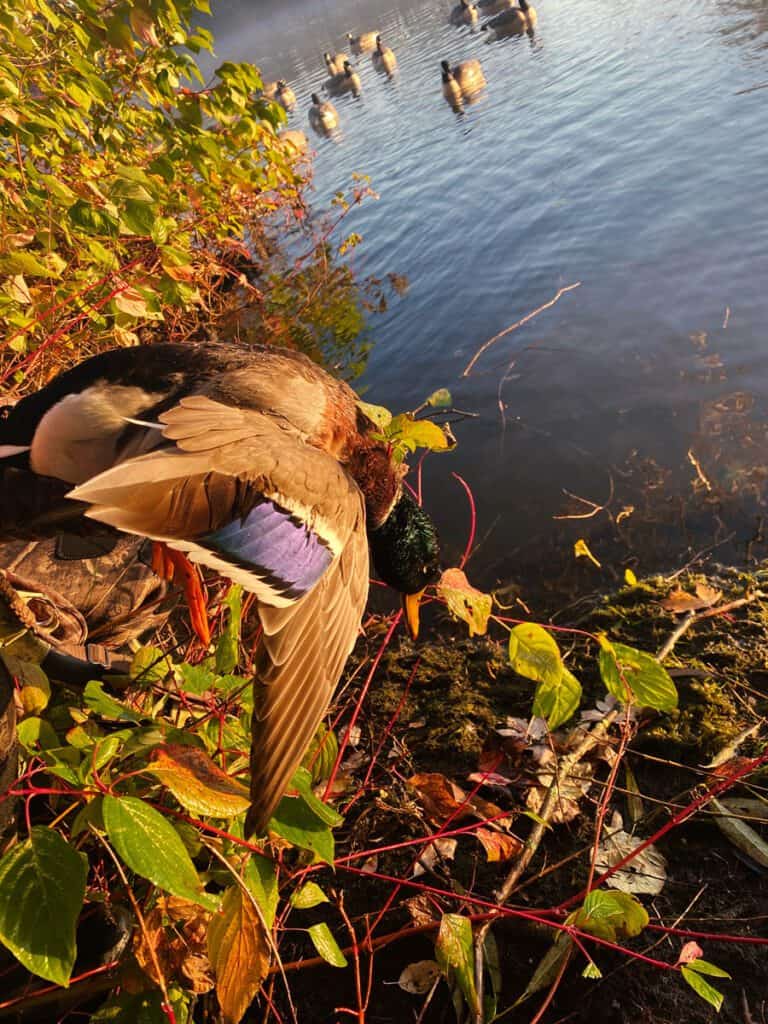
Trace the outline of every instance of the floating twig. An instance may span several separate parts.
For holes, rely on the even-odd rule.
[[[547,309],[553,306],[563,294],[581,286],[581,281],[560,288],[553,298],[489,339],[480,347],[462,372],[462,377],[467,377],[482,354],[500,339],[513,332]]]

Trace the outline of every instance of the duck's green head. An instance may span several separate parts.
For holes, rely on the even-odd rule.
[[[413,636],[417,636],[419,623],[418,612],[419,601],[425,588],[439,578],[440,551],[437,531],[431,518],[414,500],[405,489],[384,522],[369,534],[369,541],[375,567],[382,580],[402,594],[408,626]]]

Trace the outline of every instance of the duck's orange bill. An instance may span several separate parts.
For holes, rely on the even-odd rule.
[[[205,647],[210,646],[211,636],[207,613],[207,603],[197,568],[180,552],[174,551],[162,543],[154,543],[153,548],[152,568],[157,574],[170,581],[176,577],[183,587],[190,613],[190,623],[195,633]]]
[[[407,626],[412,639],[416,639],[419,631],[419,609],[422,598],[426,588],[414,594],[404,595],[402,599]]]

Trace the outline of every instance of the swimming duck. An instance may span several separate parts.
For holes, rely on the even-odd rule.
[[[505,10],[516,6],[516,0],[475,0],[480,14],[484,17],[497,14]]]
[[[323,54],[325,64],[330,76],[342,73],[344,69],[344,65],[349,59],[347,55],[340,52],[333,55],[327,52]]]
[[[452,9],[450,17],[450,22],[455,25],[460,25],[465,24],[471,26],[477,24],[479,16],[478,8],[475,3],[470,3],[469,0],[459,0],[461,2]]]
[[[342,72],[326,80],[325,85],[326,91],[333,95],[340,95],[350,91],[355,96],[359,96],[361,91],[361,81],[359,75],[355,70],[349,61],[346,61]]]
[[[278,87],[274,98],[283,106],[286,111],[290,112],[295,108],[296,102],[296,96],[293,90],[283,79],[278,82]]]
[[[327,101],[322,103],[317,93],[313,93],[311,98],[312,102],[309,112],[309,119],[311,127],[320,134],[327,134],[334,130],[338,125],[338,114],[333,104]]]
[[[443,91],[445,96],[450,99],[450,96],[455,94],[455,89],[450,83],[451,78],[458,87],[462,97],[471,96],[481,90],[487,84],[480,62],[476,59],[470,59],[452,67],[447,60],[440,61],[443,74]],[[451,93],[449,94],[446,90],[446,85]]]
[[[391,75],[397,69],[397,61],[394,52],[388,47],[383,45],[380,34],[376,36],[376,47],[372,54],[372,63],[374,68],[378,71]]]
[[[482,25],[482,30],[492,30],[497,38],[515,34],[521,34],[525,32],[532,32],[537,22],[537,14],[535,8],[525,0],[519,0],[519,6],[503,11]]]
[[[0,425],[0,467],[27,479],[27,489],[39,480],[44,496],[53,483],[65,490],[59,515],[83,515],[120,531],[160,541],[171,554],[209,567],[254,593],[263,633],[257,657],[248,832],[262,833],[321,720],[358,633],[368,594],[369,552],[381,578],[404,594],[408,619],[417,628],[418,594],[437,577],[438,541],[432,522],[402,486],[403,467],[394,465],[350,388],[295,351],[256,346],[245,350],[226,345],[157,344],[141,349],[117,349],[91,357],[9,409]]]
[[[376,46],[376,41],[378,34],[378,30],[374,30],[355,36],[348,32],[347,39],[353,52],[358,55],[364,52],[373,50]]]
[[[457,112],[461,110],[463,98],[462,91],[451,70],[447,61],[441,62],[442,74],[442,89],[444,97]]]

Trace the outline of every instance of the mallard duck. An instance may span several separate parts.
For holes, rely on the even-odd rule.
[[[344,69],[344,65],[349,59],[347,55],[340,52],[333,55],[327,52],[323,54],[325,64],[330,76],[342,73]]]
[[[391,75],[397,69],[397,60],[395,55],[391,48],[383,45],[380,34],[376,38],[376,47],[372,54],[372,63],[375,70]]]
[[[320,134],[327,134],[334,130],[338,125],[338,114],[333,104],[329,102],[322,102],[318,94],[313,93],[311,98],[312,102],[309,112],[309,121],[312,128]]]
[[[503,11],[482,25],[482,30],[492,30],[497,38],[532,31],[536,24],[537,14],[533,6],[525,0],[520,0],[520,6]]]
[[[441,62],[443,73],[443,90],[446,98],[450,98],[446,90],[446,84],[449,84],[451,77],[457,85],[463,97],[471,96],[481,90],[487,84],[479,61],[475,59],[470,59],[452,67],[446,59]],[[452,94],[454,88],[449,85]],[[449,82],[445,82],[448,76]]]
[[[321,720],[358,633],[367,598],[370,551],[379,576],[404,594],[411,628],[417,629],[418,594],[436,578],[439,553],[435,526],[402,486],[403,466],[395,466],[352,390],[300,354],[278,348],[157,344],[141,350],[121,348],[93,356],[12,407],[0,425],[0,456],[11,471],[26,474],[27,484],[64,484],[70,518],[81,515],[126,533],[146,537],[241,584],[255,596],[263,633],[257,657],[248,830],[262,833]]]
[[[325,81],[325,87],[326,91],[333,95],[341,95],[347,92],[351,92],[355,96],[359,96],[361,91],[361,82],[360,77],[349,61],[345,61],[343,72],[333,76]]]
[[[474,3],[470,3],[469,0],[460,0],[460,3],[452,9],[450,17],[450,22],[455,25],[460,25],[465,24],[471,26],[477,24],[479,17],[478,6]]]
[[[365,52],[372,51],[376,46],[376,41],[378,34],[378,30],[374,30],[355,36],[348,32],[347,37],[352,52],[358,55]]]
[[[286,111],[290,112],[295,108],[296,102],[296,96],[293,90],[283,79],[278,82],[278,87],[274,98],[283,106]]]

